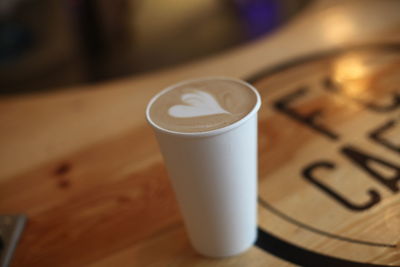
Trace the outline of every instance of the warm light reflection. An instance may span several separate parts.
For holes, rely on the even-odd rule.
[[[348,54],[336,60],[333,64],[332,76],[334,81],[341,86],[342,92],[349,96],[358,98],[367,93],[368,89],[369,79],[367,78],[371,72],[371,68],[366,64],[364,55],[359,54]]]
[[[363,78],[368,72],[368,68],[365,64],[364,61],[364,57],[363,57],[359,54],[351,54],[340,58],[334,63],[334,71],[335,69],[334,75],[338,82],[339,81],[346,81],[358,79]]]
[[[321,32],[325,39],[333,43],[339,43],[349,39],[356,34],[356,28],[354,24],[354,21],[351,16],[342,10],[329,10],[325,16],[324,16],[320,22],[321,24]]]

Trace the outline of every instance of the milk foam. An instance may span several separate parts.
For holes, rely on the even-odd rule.
[[[224,109],[219,105],[218,100],[214,98],[211,94],[200,90],[193,90],[193,92],[187,93],[182,94],[181,99],[185,105],[175,105],[169,108],[168,113],[170,116],[178,118],[184,118],[204,116],[213,115],[217,114],[230,113]]]
[[[160,94],[153,100],[149,109],[149,114],[152,121],[160,127],[169,130],[179,132],[200,132],[209,131],[227,126],[239,120],[248,114],[254,107],[257,102],[257,97],[254,91],[244,83],[229,79],[221,78],[208,78],[188,81],[176,85],[167,89]]]

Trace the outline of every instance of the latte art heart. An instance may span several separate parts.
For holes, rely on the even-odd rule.
[[[231,114],[220,106],[217,100],[210,94],[206,92],[199,90],[194,90],[191,92],[182,94],[181,99],[186,105],[176,105],[169,108],[168,113],[170,116],[178,118],[186,118],[204,116],[220,114]]]
[[[229,126],[246,116],[255,106],[258,100],[255,91],[248,85],[240,81],[232,79],[220,77],[212,77],[193,80],[184,81],[167,88],[156,96],[148,107],[147,112],[150,121],[159,127],[174,132],[187,133],[206,132]]]

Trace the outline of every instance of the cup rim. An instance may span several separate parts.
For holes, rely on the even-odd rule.
[[[257,89],[253,86],[247,82],[236,78],[227,77],[223,76],[207,76],[209,77],[204,77],[184,80],[169,86],[162,90],[154,96],[150,100],[146,108],[146,118],[148,122],[156,131],[167,134],[172,135],[184,137],[201,137],[217,135],[227,132],[234,129],[238,127],[244,123],[256,113],[257,113],[261,105],[261,98],[259,93]],[[229,125],[220,128],[207,131],[195,132],[182,132],[170,130],[164,128],[158,125],[151,119],[150,114],[150,109],[152,105],[160,96],[176,87],[193,82],[206,81],[208,80],[220,80],[231,81],[239,83],[246,86],[253,91],[256,97],[256,102],[251,111],[247,113],[244,117],[237,121]]]

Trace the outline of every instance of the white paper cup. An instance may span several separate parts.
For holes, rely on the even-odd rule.
[[[154,130],[183,216],[185,225],[191,242],[194,248],[201,254],[212,257],[227,257],[243,252],[254,244],[257,236],[257,113],[261,104],[261,99],[256,89],[243,81],[229,78],[216,77],[195,80],[220,79],[232,81],[246,85],[256,96],[256,102],[252,110],[240,120],[228,126],[206,132],[188,133],[176,132],[164,129],[153,122],[148,114],[152,104],[159,96],[183,83],[177,84],[167,88],[154,97],[148,105],[146,112],[147,120]]]

